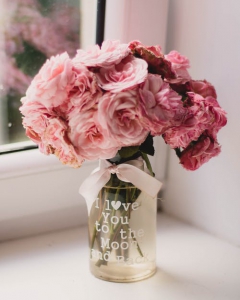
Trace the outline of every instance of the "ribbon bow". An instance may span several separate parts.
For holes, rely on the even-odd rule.
[[[95,169],[91,175],[83,181],[80,187],[79,192],[85,199],[87,204],[88,210],[90,212],[91,207],[97,196],[102,187],[110,180],[111,174],[115,174],[120,180],[126,182],[130,182],[134,185],[139,189],[143,191],[149,195],[153,198],[155,198],[162,185],[163,184],[150,175],[143,171],[143,161],[139,160],[131,160],[119,165],[112,164],[105,160],[101,160],[99,168]]]

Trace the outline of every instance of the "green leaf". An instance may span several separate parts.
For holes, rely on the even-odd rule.
[[[122,147],[118,152],[122,159],[123,158],[127,158],[131,157],[139,151],[139,147],[137,146],[131,146],[127,147]]]
[[[155,152],[153,144],[153,137],[149,134],[144,142],[140,145],[139,149],[140,151],[149,155],[153,156]]]

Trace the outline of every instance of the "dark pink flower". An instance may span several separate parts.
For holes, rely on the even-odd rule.
[[[173,70],[172,71],[171,63],[166,59],[165,58],[161,50],[161,47],[157,45],[155,46],[146,46],[141,43],[141,42],[137,41],[133,41],[129,43],[129,47],[131,50],[133,55],[142,59],[146,61],[148,65],[148,69],[149,73],[158,74],[164,77],[169,78],[175,78],[176,76]]]
[[[217,141],[210,136],[203,134],[198,140],[198,141],[193,144],[190,144],[180,155],[180,162],[185,169],[190,170],[195,170],[197,169],[205,163],[209,161],[211,158],[216,156],[220,153],[221,149]]]
[[[170,88],[169,84],[165,83],[159,75],[149,74],[144,84],[139,88],[140,100],[140,107],[143,117],[144,117],[143,122],[148,130],[150,131],[153,136],[157,135],[161,135],[166,129],[172,126],[180,124],[186,112],[181,100],[181,96],[174,91]]]
[[[216,99],[217,97],[217,95],[214,86],[210,83],[205,80],[191,80],[189,83],[191,88],[193,92],[200,95],[205,98],[208,96],[210,96]]]
[[[226,117],[226,113],[219,105],[216,99],[210,96],[203,98],[200,94],[196,94],[192,92],[187,93],[188,97],[185,101],[184,105],[186,109],[186,114],[180,126],[174,126],[168,129],[164,132],[163,137],[166,143],[170,145],[171,148],[186,148],[192,141],[196,141],[202,133],[207,129],[213,136],[215,139],[217,133],[222,127],[226,125],[227,120]]]

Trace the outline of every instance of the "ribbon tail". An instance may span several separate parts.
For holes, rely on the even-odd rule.
[[[84,180],[79,189],[79,193],[84,197],[87,205],[88,213],[89,215],[92,205],[96,199],[98,194],[101,189],[109,180],[111,176],[111,174],[105,169],[101,169],[96,172],[93,173],[88,177]]]

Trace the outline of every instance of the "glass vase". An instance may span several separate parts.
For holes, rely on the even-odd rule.
[[[90,209],[88,222],[89,226],[90,268],[91,273],[98,278],[109,281],[120,282],[129,282],[141,280],[151,276],[155,273],[156,269],[156,198],[154,199],[134,186],[133,184],[119,180],[115,174],[112,174],[110,180],[100,191],[97,198]]]

